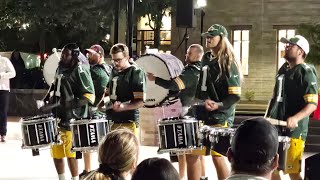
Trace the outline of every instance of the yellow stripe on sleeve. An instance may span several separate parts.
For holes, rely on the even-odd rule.
[[[95,95],[90,93],[85,93],[83,96],[88,99],[91,104],[94,104],[95,100]]]
[[[135,99],[141,99],[145,100],[146,98],[146,93],[142,92],[133,92],[134,98]]]
[[[185,89],[185,85],[183,81],[178,77],[174,79],[175,82],[178,86],[179,90]]]
[[[316,94],[305,94],[304,97],[305,102],[308,103],[318,103],[318,95]]]
[[[228,93],[231,94],[235,94],[240,95],[241,93],[241,87],[235,86],[233,87],[228,87]]]

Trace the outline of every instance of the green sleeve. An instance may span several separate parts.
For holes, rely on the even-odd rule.
[[[135,67],[134,71],[133,69],[132,79],[132,83],[131,81],[132,88],[134,99],[142,99],[144,102],[146,98],[146,77],[144,72],[141,68]]]
[[[78,89],[80,93],[84,97],[92,104],[94,104],[95,100],[95,96],[94,87],[90,72],[90,67],[86,65],[78,65],[76,71],[76,75],[78,79]]]
[[[317,105],[318,103],[318,87],[317,78],[315,73],[311,68],[306,70],[304,76],[303,74],[302,80],[303,86],[305,90],[304,95],[304,99],[307,104],[313,104]]]
[[[156,84],[166,89],[172,90],[175,91],[179,91],[185,89],[187,89],[194,86],[197,86],[197,84],[199,77],[200,71],[195,71],[190,67],[186,67],[182,73],[177,77],[173,79],[169,80],[165,80],[161,78],[157,77],[156,76],[155,84]]]
[[[228,108],[240,100],[241,92],[240,79],[239,75],[240,76],[237,66],[233,63],[232,62],[230,69],[230,74],[228,78],[227,77],[228,93],[227,97],[222,100],[223,106],[219,108]]]
[[[96,106],[101,100],[104,95],[105,91],[105,90],[107,87],[109,79],[109,77],[105,71],[101,68],[99,68],[99,71],[97,73],[97,77],[96,84],[94,84],[95,94],[96,98],[95,99],[95,103],[92,105]]]

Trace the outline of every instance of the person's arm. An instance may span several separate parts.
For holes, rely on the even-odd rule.
[[[105,91],[107,87],[109,79],[109,77],[105,71],[104,73],[104,69],[103,71],[102,68],[98,75],[98,79],[97,84],[94,85],[95,89],[95,94],[96,98],[95,99],[95,103],[92,105],[97,106],[103,101],[103,99],[105,96]]]
[[[16,76],[16,72],[11,62],[8,58],[4,57],[0,57],[4,59],[2,60],[5,60],[6,66],[5,72],[1,72],[0,75],[0,79],[10,79],[15,77]]]
[[[287,121],[287,127],[291,129],[296,128],[298,126],[298,122],[304,118],[308,116],[317,109],[317,106],[314,104],[307,104],[304,108],[294,115],[288,118]]]
[[[120,112],[124,111],[133,110],[143,107],[144,103],[145,102],[141,99],[136,99],[134,100],[133,100],[129,103],[116,101],[117,102],[113,103],[113,110],[116,112]]]
[[[195,70],[191,69],[194,67],[187,66],[179,76],[170,80],[166,80],[159,77],[155,77],[152,73],[148,73],[147,75],[149,80],[151,81],[154,80],[156,84],[166,89],[168,89],[174,91],[180,91],[184,89],[187,89],[193,86],[196,86],[199,78],[199,74],[200,74],[199,70]]]

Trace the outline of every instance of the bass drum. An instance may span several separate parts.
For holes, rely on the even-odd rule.
[[[55,48],[51,51],[53,51],[53,55],[52,53],[45,62],[44,65],[43,69],[43,73],[45,80],[49,86],[51,85],[54,80],[55,74],[58,67],[59,62],[61,57],[61,51],[57,51]]]
[[[43,69],[43,73],[45,80],[49,86],[51,85],[54,80],[54,79],[59,62],[61,57],[61,53],[62,51],[61,49],[57,50],[56,48],[53,48],[52,52],[54,53],[52,54],[51,54],[45,62],[44,65]],[[78,57],[79,61],[83,64],[89,64],[89,63],[85,55],[80,52]]]
[[[148,72],[152,73],[156,76],[166,80],[169,80],[176,77],[180,75],[184,67],[181,61],[176,57],[170,54],[161,53],[157,54],[148,54],[141,57],[136,60],[136,63],[143,68],[146,73]],[[174,96],[170,99],[171,92],[167,89],[161,87],[155,84],[154,80],[152,82],[147,79],[146,99],[145,106],[148,107],[153,107],[160,106],[165,103],[170,104],[174,103],[177,98]]]

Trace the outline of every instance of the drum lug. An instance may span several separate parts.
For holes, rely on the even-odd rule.
[[[39,149],[32,149],[32,154],[33,156],[37,156],[40,155]]]
[[[76,159],[82,159],[82,152],[78,151],[76,151]],[[73,147],[72,150],[73,152]]]

